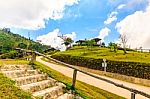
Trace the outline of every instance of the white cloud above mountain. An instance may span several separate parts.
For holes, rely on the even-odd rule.
[[[142,46],[144,48],[150,48],[150,21],[149,23],[150,19],[150,4],[146,9],[145,11],[137,11],[134,13],[130,15],[129,15],[126,17],[121,21],[117,23],[116,27],[119,33],[121,34],[125,34],[127,36],[128,40],[127,44],[128,42],[128,46],[129,45],[133,48],[138,48]]]
[[[44,35],[42,35],[38,37],[37,36],[37,40],[41,42],[42,44],[49,45],[52,47],[57,48],[55,49],[60,49],[62,51],[66,50],[66,48],[64,44],[62,43],[64,42],[63,39],[62,39],[59,37],[57,36],[60,36],[62,34],[59,29],[57,29],[53,30],[53,31],[48,33]],[[75,32],[71,32],[73,33],[66,34],[63,36],[69,37],[73,40],[75,40],[76,37],[76,33]]]
[[[0,27],[11,27],[27,29],[31,29],[36,30],[34,29],[44,28],[45,26],[45,21],[51,19],[55,20],[59,20],[59,19],[63,18],[65,8],[67,7],[65,6],[71,6],[79,3],[79,0],[0,0]]]

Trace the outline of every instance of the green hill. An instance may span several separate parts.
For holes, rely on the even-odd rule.
[[[41,52],[46,49],[49,47],[44,45],[43,45],[39,43],[28,39],[24,37],[17,34],[14,34],[10,32],[5,32],[1,30],[0,31],[0,54],[8,53],[8,52],[12,51],[16,48],[30,49],[35,50],[39,52]]]
[[[150,57],[150,53],[146,52],[128,51],[127,50],[127,54],[124,54],[123,50],[118,50],[116,53],[107,48],[99,47],[94,47],[90,48],[83,46],[85,47],[79,46],[80,47],[76,46],[77,47],[74,47],[69,50],[62,52],[58,52],[52,55],[51,57],[52,57],[63,62],[73,65],[90,68],[90,69],[99,70],[103,71],[104,69],[102,66],[103,60],[105,57],[107,64],[107,72],[115,73],[123,75],[131,76],[146,79],[150,79],[150,60],[149,62]]]
[[[127,51],[127,54],[124,54],[123,50],[119,50],[115,53],[114,51],[110,51],[110,49],[108,48],[98,47],[94,47],[90,48],[83,46],[76,46],[74,47],[69,50],[62,52],[55,53],[58,54],[56,55],[62,54],[74,56],[85,57],[97,59],[102,59],[104,58],[108,60],[116,61],[131,62],[149,63],[150,63],[149,58],[150,60],[150,53],[148,52],[144,52],[140,53],[142,52],[132,51]]]

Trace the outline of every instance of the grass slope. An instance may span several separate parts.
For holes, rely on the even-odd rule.
[[[1,73],[0,74],[0,99],[32,99],[31,94],[29,93],[27,93],[23,91],[17,87],[15,86],[15,82],[5,76]]]
[[[15,59],[17,60],[11,59],[0,59],[0,66],[7,64],[28,64],[28,61],[24,60],[19,60]]]
[[[125,99],[122,97],[118,96],[114,94],[103,90],[98,88],[82,82],[78,81],[76,83],[76,89],[77,93],[80,93],[78,94],[86,99]],[[66,84],[68,89],[69,88],[71,87],[72,79],[52,69],[47,66],[42,64],[38,62],[36,62],[34,66],[34,68],[38,69],[45,73],[46,73],[51,77],[57,80]]]
[[[109,51],[111,50],[107,48],[93,47],[94,48],[81,47],[76,47],[78,46],[72,48],[72,49],[62,52],[58,52],[55,54],[66,54],[74,56],[80,56],[84,57],[97,58],[95,59],[101,58],[101,59],[105,58],[109,60],[119,61],[134,62],[150,63],[149,58],[150,60],[150,53],[143,52],[143,53],[131,51],[128,51],[126,55],[125,56],[122,50],[118,50],[117,53]]]

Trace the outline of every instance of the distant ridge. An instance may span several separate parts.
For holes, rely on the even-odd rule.
[[[44,45],[43,45],[38,42],[36,42],[32,40],[26,38],[18,34],[15,34],[11,32],[3,31],[5,30],[0,30],[0,54],[7,53],[13,50],[15,50],[13,49],[20,47],[18,48],[30,49],[38,51],[38,52],[42,52],[47,49],[51,47]]]

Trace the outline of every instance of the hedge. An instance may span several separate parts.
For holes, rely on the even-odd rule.
[[[129,62],[117,61],[107,60],[107,72],[116,73],[124,75],[136,77],[150,80],[150,64],[146,63],[133,62]],[[103,69],[102,65],[101,65],[103,61],[103,59],[98,59],[90,58],[86,57],[74,56],[63,54],[54,54],[56,55],[52,55],[51,57],[63,62],[73,65],[81,66],[83,67],[87,67],[91,69],[100,70],[102,71]]]
[[[19,53],[15,51],[9,51],[11,52],[0,55],[0,59],[14,59],[23,57],[23,54]]]

